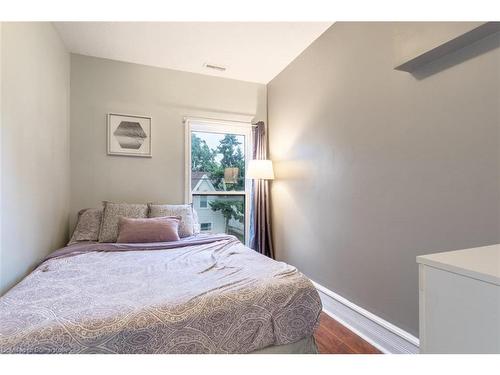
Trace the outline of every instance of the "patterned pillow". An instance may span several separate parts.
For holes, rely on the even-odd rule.
[[[195,225],[192,206],[190,204],[180,205],[167,205],[169,204],[160,205],[149,203],[149,217],[181,216],[181,220],[178,231],[179,231],[179,237],[184,237],[191,236],[196,233],[194,229]]]
[[[79,210],[77,223],[72,236],[68,244],[69,245],[82,241],[96,241],[98,240],[102,217],[103,212],[102,208],[91,208],[87,209]]]
[[[148,213],[148,206],[145,204],[139,204],[117,203],[109,202],[105,201],[104,204],[103,216],[99,233],[99,242],[116,242],[118,235],[119,228],[118,227],[120,217],[139,218],[146,218]]]

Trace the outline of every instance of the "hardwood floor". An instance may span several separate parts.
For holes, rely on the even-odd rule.
[[[314,335],[320,354],[381,354],[380,351],[329,316],[322,312],[320,318],[320,324]]]

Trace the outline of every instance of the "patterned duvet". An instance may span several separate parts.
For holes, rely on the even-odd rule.
[[[244,246],[233,236],[199,236],[172,243],[142,244],[108,244],[88,243],[73,245],[55,252],[20,283],[0,298],[0,352],[5,353],[246,353],[269,346],[293,343],[311,335],[317,323],[321,307],[319,296],[310,281],[292,266],[267,258]]]

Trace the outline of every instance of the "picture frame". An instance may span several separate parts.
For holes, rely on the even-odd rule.
[[[119,156],[152,157],[152,137],[151,139],[152,118],[147,116],[112,113],[107,113],[107,155]]]

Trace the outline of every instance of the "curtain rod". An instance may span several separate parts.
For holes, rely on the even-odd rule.
[[[250,121],[248,122],[239,120],[235,120],[223,119],[207,117],[190,116],[187,116],[183,117],[183,123],[190,119],[197,120],[214,121],[227,122],[240,123],[245,124],[249,124],[253,127],[258,127],[258,124],[261,122],[263,123],[263,121],[259,121],[257,123],[253,123]]]

